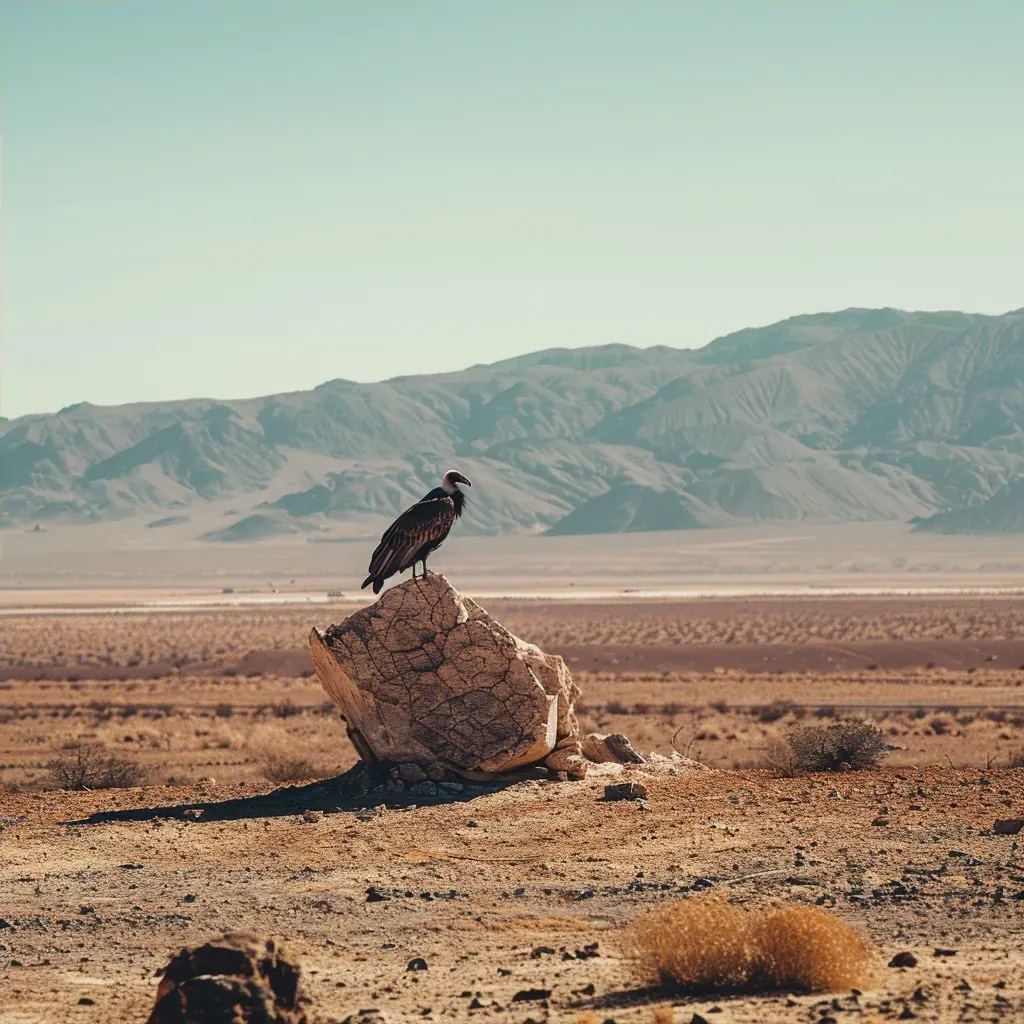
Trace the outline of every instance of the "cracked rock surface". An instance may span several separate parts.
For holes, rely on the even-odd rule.
[[[308,640],[319,679],[347,722],[350,737],[363,760],[420,763],[440,762],[462,772],[501,773],[536,764],[580,779],[586,773],[574,703],[580,692],[561,657],[547,654],[513,635],[472,600],[461,595],[441,574],[404,582],[386,592],[377,602],[324,631],[313,629]]]

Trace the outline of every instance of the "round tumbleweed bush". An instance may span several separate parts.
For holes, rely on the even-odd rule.
[[[646,980],[668,988],[692,991],[750,991],[780,989],[813,992],[829,992],[864,986],[871,977],[871,954],[868,946],[849,926],[816,907],[784,907],[752,912],[729,905],[722,899],[714,898],[670,903],[641,916],[636,922],[627,949]]]

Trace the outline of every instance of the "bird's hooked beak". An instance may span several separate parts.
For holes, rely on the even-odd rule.
[[[449,494],[457,490],[458,484],[464,484],[471,487],[471,482],[462,474],[455,470],[451,470],[445,473],[442,482],[442,488]]]

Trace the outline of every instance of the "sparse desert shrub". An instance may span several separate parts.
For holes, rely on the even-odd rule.
[[[289,698],[274,704],[271,707],[272,713],[279,718],[284,719],[301,714],[301,708],[297,707]]]
[[[828,771],[865,770],[877,767],[887,752],[888,745],[882,731],[872,723],[864,721],[847,721],[828,726],[807,726],[797,729],[784,739],[770,744],[764,755],[764,766],[774,768],[787,775],[792,775],[799,771]]]
[[[1011,755],[1008,763],[1008,767],[1013,768],[1024,768],[1024,748],[1023,748],[1015,754]]]
[[[762,766],[776,770],[782,777],[792,777],[796,775],[799,769],[795,752],[787,740],[776,737],[767,743],[762,754]]]
[[[628,947],[646,981],[659,983],[666,988],[693,991],[752,991],[776,989],[825,992],[865,986],[871,975],[869,948],[853,930],[818,907],[784,907],[762,911],[745,911],[718,899],[674,902],[643,915],[636,923]]]
[[[946,735],[950,730],[951,724],[949,720],[943,717],[935,717],[928,723],[933,734],[938,735]]]
[[[317,777],[323,774],[307,759],[282,753],[272,752],[264,755],[262,766],[262,774],[269,781],[279,783],[301,781]]]
[[[145,770],[135,762],[118,756],[107,751],[103,744],[77,742],[63,746],[55,757],[46,765],[49,783],[59,789],[74,790],[112,789],[133,787],[141,784],[145,778]]]
[[[708,705],[714,710],[720,714],[726,714],[730,708],[726,700],[717,700],[712,702]]]
[[[216,705],[215,711],[216,717],[227,718],[232,717],[234,713],[234,709],[232,704],[224,702]]]
[[[793,702],[788,700],[776,700],[770,704],[754,709],[754,713],[760,723],[767,724],[772,723],[781,719],[791,712],[794,707]]]
[[[620,701],[616,699],[614,699],[605,705],[605,711],[608,714],[623,715],[629,714],[630,709]]]

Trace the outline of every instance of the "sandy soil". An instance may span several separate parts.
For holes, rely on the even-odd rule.
[[[1024,839],[991,831],[995,820],[1024,817],[1024,768],[1009,768],[1024,747],[1024,672],[985,646],[1018,642],[1024,600],[907,600],[505,603],[490,606],[516,632],[553,649],[600,652],[597,667],[578,670],[584,727],[625,731],[641,750],[680,751],[713,767],[700,773],[659,764],[627,773],[648,788],[647,806],[601,801],[608,767],[581,783],[530,781],[466,803],[360,815],[337,811],[302,779],[342,772],[356,760],[342,728],[301,656],[308,626],[344,615],[344,606],[122,615],[28,616],[3,619],[0,694],[0,1016],[4,1022],[144,1021],[156,990],[156,972],[179,947],[230,927],[284,934],[302,955],[316,1021],[340,1021],[363,1008],[379,1007],[388,1020],[654,1022],[656,1008],[674,1008],[675,1021],[770,1022],[842,1020],[1009,1021],[1024,1015]],[[708,891],[752,906],[778,901],[824,905],[863,932],[876,947],[877,975],[861,995],[675,998],[648,987],[624,953],[627,924],[647,906]],[[766,743],[803,724],[835,721],[854,713],[874,719],[895,748],[880,771],[783,779],[760,767]],[[96,741],[147,770],[145,787],[88,793],[46,792],[46,763],[72,738]],[[650,649],[714,652],[714,664],[649,670],[630,668]],[[799,660],[855,645],[875,652],[877,667],[830,662],[809,670]],[[295,775],[293,800],[267,803],[275,774]],[[137,819],[84,823],[93,813],[143,808]],[[888,968],[888,959],[907,949],[920,961],[914,969]],[[768,649],[784,662],[765,671],[751,660]],[[216,805],[241,795],[254,801],[226,815]],[[942,644],[972,662],[944,668]],[[884,644],[903,651],[901,667],[885,665]],[[405,970],[413,956],[427,959],[427,972]],[[551,990],[545,999],[514,999],[530,989]],[[195,821],[182,811],[199,803],[205,810]],[[306,800],[324,816],[296,813]]]

